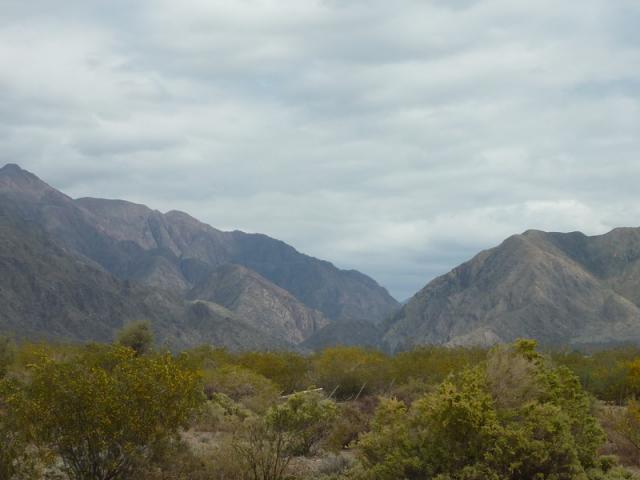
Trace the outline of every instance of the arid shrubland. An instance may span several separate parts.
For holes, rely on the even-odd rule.
[[[488,350],[456,348],[423,347],[393,356],[357,347],[337,347],[305,357],[293,352],[232,352],[207,346],[174,355],[125,345],[18,344],[11,349],[0,385],[0,478],[15,480],[308,480],[390,480],[394,479],[480,480],[621,480],[632,476],[605,453],[623,453],[622,460],[630,465],[639,461],[640,409],[632,397],[623,405],[599,404],[582,386],[572,366],[589,364],[587,360],[564,354],[561,364],[537,351],[535,342],[523,340]],[[630,392],[634,389],[635,361],[625,357],[625,381]],[[601,425],[605,425],[610,441],[602,448],[605,438]]]

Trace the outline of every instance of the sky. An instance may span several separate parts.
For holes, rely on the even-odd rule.
[[[128,199],[164,211],[180,209],[220,229],[261,232],[285,241],[303,252],[370,275],[402,301],[437,276],[513,234],[532,229],[600,234],[618,226],[640,226],[640,2],[636,0],[590,0],[559,2],[555,0],[225,0],[0,1],[0,163],[17,163],[69,195]]]

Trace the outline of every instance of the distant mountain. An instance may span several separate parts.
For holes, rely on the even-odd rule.
[[[53,337],[105,339],[125,320],[144,317],[153,319],[168,343],[185,346],[206,342],[233,346],[290,347],[302,341],[330,322],[361,320],[378,323],[397,309],[398,303],[373,280],[359,272],[339,270],[330,263],[304,255],[282,242],[263,235],[219,231],[181,212],[173,211],[165,214],[127,201],[84,198],[75,200],[65,195],[16,165],[8,164],[0,170],[0,204],[3,208],[2,230],[6,237],[0,247],[0,274],[3,278],[1,294],[13,300],[0,327],[31,335],[38,334]],[[20,274],[43,286],[55,277],[69,292],[55,291],[41,303],[42,316],[33,316],[29,308],[38,294],[16,281]],[[70,293],[80,286],[95,296],[95,306]],[[36,243],[30,251],[13,250],[23,241]],[[21,264],[21,272],[14,271],[16,262]],[[58,302],[61,309],[51,309]],[[62,260],[54,263],[57,254]]]
[[[511,341],[519,337],[534,338],[547,345],[569,344],[574,346],[628,342],[640,342],[640,228],[620,228],[605,235],[589,237],[577,232],[564,234],[532,231],[510,237],[499,246],[482,252],[469,261],[429,283],[385,323],[385,339],[393,349],[417,344],[484,345]]]

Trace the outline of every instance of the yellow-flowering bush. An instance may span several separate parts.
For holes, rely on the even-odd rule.
[[[179,365],[170,354],[137,357],[132,348],[103,346],[85,349],[78,357],[65,361],[53,361],[46,358],[33,365],[30,379],[22,385],[17,385],[4,396],[9,413],[14,416],[37,444],[49,447],[62,461],[67,474],[75,480],[116,480],[130,473],[134,466],[152,455],[155,446],[189,422],[191,416],[204,398],[198,374]]]

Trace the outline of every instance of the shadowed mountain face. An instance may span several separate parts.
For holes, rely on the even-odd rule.
[[[480,253],[471,260],[431,282],[411,299],[401,310],[386,323],[385,340],[394,348],[426,343],[454,345],[486,345],[511,341],[519,337],[534,338],[547,345],[560,344],[582,345],[627,342],[640,342],[640,229],[627,228],[615,230],[605,235],[588,237],[580,233],[550,233],[530,231],[509,238],[497,247]]]
[[[172,211],[164,214],[141,205],[123,201],[86,198],[75,200],[54,189],[29,172],[10,164],[0,169],[0,203],[3,207],[2,240],[0,271],[4,279],[0,294],[13,298],[0,329],[56,337],[105,339],[124,321],[137,318],[150,318],[159,325],[165,339],[173,344],[183,346],[209,342],[234,346],[290,346],[301,342],[331,321],[361,321],[380,322],[397,308],[397,302],[370,278],[357,272],[340,270],[329,263],[302,254],[286,244],[263,235],[219,231],[181,212]],[[92,306],[76,296],[55,291],[40,304],[41,311],[51,311],[50,315],[33,316],[29,308],[38,294],[16,280],[22,275],[47,285],[54,276],[72,292],[78,286],[94,293],[102,302]],[[24,239],[35,244],[29,251],[14,248]],[[21,262],[21,272],[15,270],[15,261]],[[61,310],[50,308],[58,302]]]

